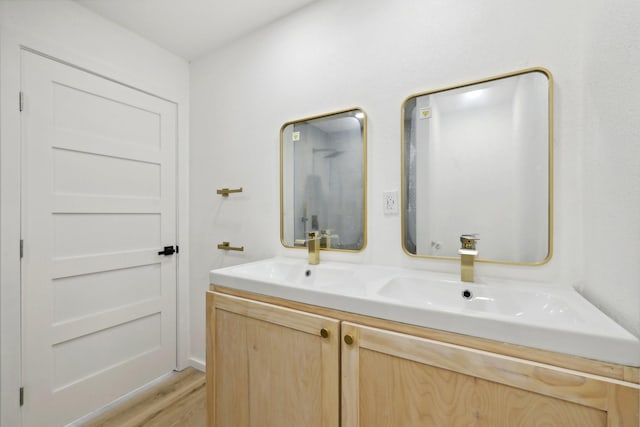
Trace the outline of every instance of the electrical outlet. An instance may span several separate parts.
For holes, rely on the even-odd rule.
[[[384,214],[389,215],[393,215],[398,214],[398,190],[394,190],[390,191],[383,191],[383,210]]]

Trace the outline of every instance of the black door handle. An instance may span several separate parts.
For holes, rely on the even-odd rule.
[[[176,249],[175,250],[173,246],[165,246],[163,250],[158,252],[158,255],[162,255],[167,256],[172,255],[177,252]]]

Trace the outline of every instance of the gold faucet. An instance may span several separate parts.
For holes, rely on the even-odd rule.
[[[460,236],[461,247],[458,252],[461,257],[461,281],[466,282],[474,282],[474,264],[475,258],[478,254],[478,250],[476,248],[476,242],[478,239],[476,234],[464,234]]]
[[[309,231],[308,234],[307,247],[308,245],[308,263],[311,265],[315,265],[319,264],[320,258],[320,237],[318,231]]]
[[[320,247],[328,249],[332,247],[332,230],[330,229],[320,230],[320,236],[319,234],[320,242]]]

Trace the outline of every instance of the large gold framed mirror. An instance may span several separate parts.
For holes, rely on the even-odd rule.
[[[280,132],[280,160],[281,170],[280,183],[281,205],[281,242],[286,247],[306,247],[308,232],[315,231],[319,233],[321,249],[341,251],[362,251],[366,244],[366,114],[360,109],[355,108],[284,123]]]
[[[401,115],[402,163],[402,241],[405,252],[411,256],[457,259],[461,234],[478,234],[478,261],[514,264],[537,265],[546,263],[552,257],[553,143],[553,86],[551,72],[542,68],[532,68],[482,80],[409,96],[403,104]]]

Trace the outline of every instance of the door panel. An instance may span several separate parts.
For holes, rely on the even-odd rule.
[[[160,164],[126,159],[99,154],[95,154],[64,149],[54,148],[53,152],[54,172],[53,182],[54,186],[54,192],[59,195],[103,196],[118,197],[135,197],[153,200],[160,198],[160,185],[159,178],[161,171]],[[125,153],[123,149],[118,155],[134,156],[134,153]],[[77,175],[84,176],[82,180],[77,179]],[[92,149],[86,144],[84,150]],[[128,178],[132,176],[137,178],[133,181]],[[117,174],[112,173],[117,170]]]
[[[93,332],[73,338],[68,337],[53,346],[54,374],[53,386],[55,390],[67,387],[107,367],[115,366],[161,347],[161,322],[160,313],[150,315]]]
[[[161,116],[155,109],[153,105],[146,104],[136,105],[138,100],[113,99],[109,93],[102,96],[92,91],[87,92],[80,88],[67,86],[53,81],[54,98],[58,107],[55,117],[55,125],[58,129],[82,135],[87,138],[95,138],[107,140],[113,145],[122,144],[146,147],[152,150],[157,150],[160,144]]]
[[[53,322],[59,323],[86,316],[92,313],[108,311],[129,304],[134,300],[142,301],[161,298],[161,272],[159,264],[151,264],[102,272],[57,278],[53,282]],[[84,301],[84,304],[77,304],[76,300]],[[102,298],[92,298],[99,294]]]
[[[176,106],[169,102],[30,52],[22,52],[22,86],[25,102],[22,118],[23,150],[22,221],[21,228],[26,247],[22,264],[23,315],[23,382],[26,389],[22,424],[30,427],[64,425],[174,369],[176,360],[176,256],[162,256],[157,253],[163,246],[176,244]]]

